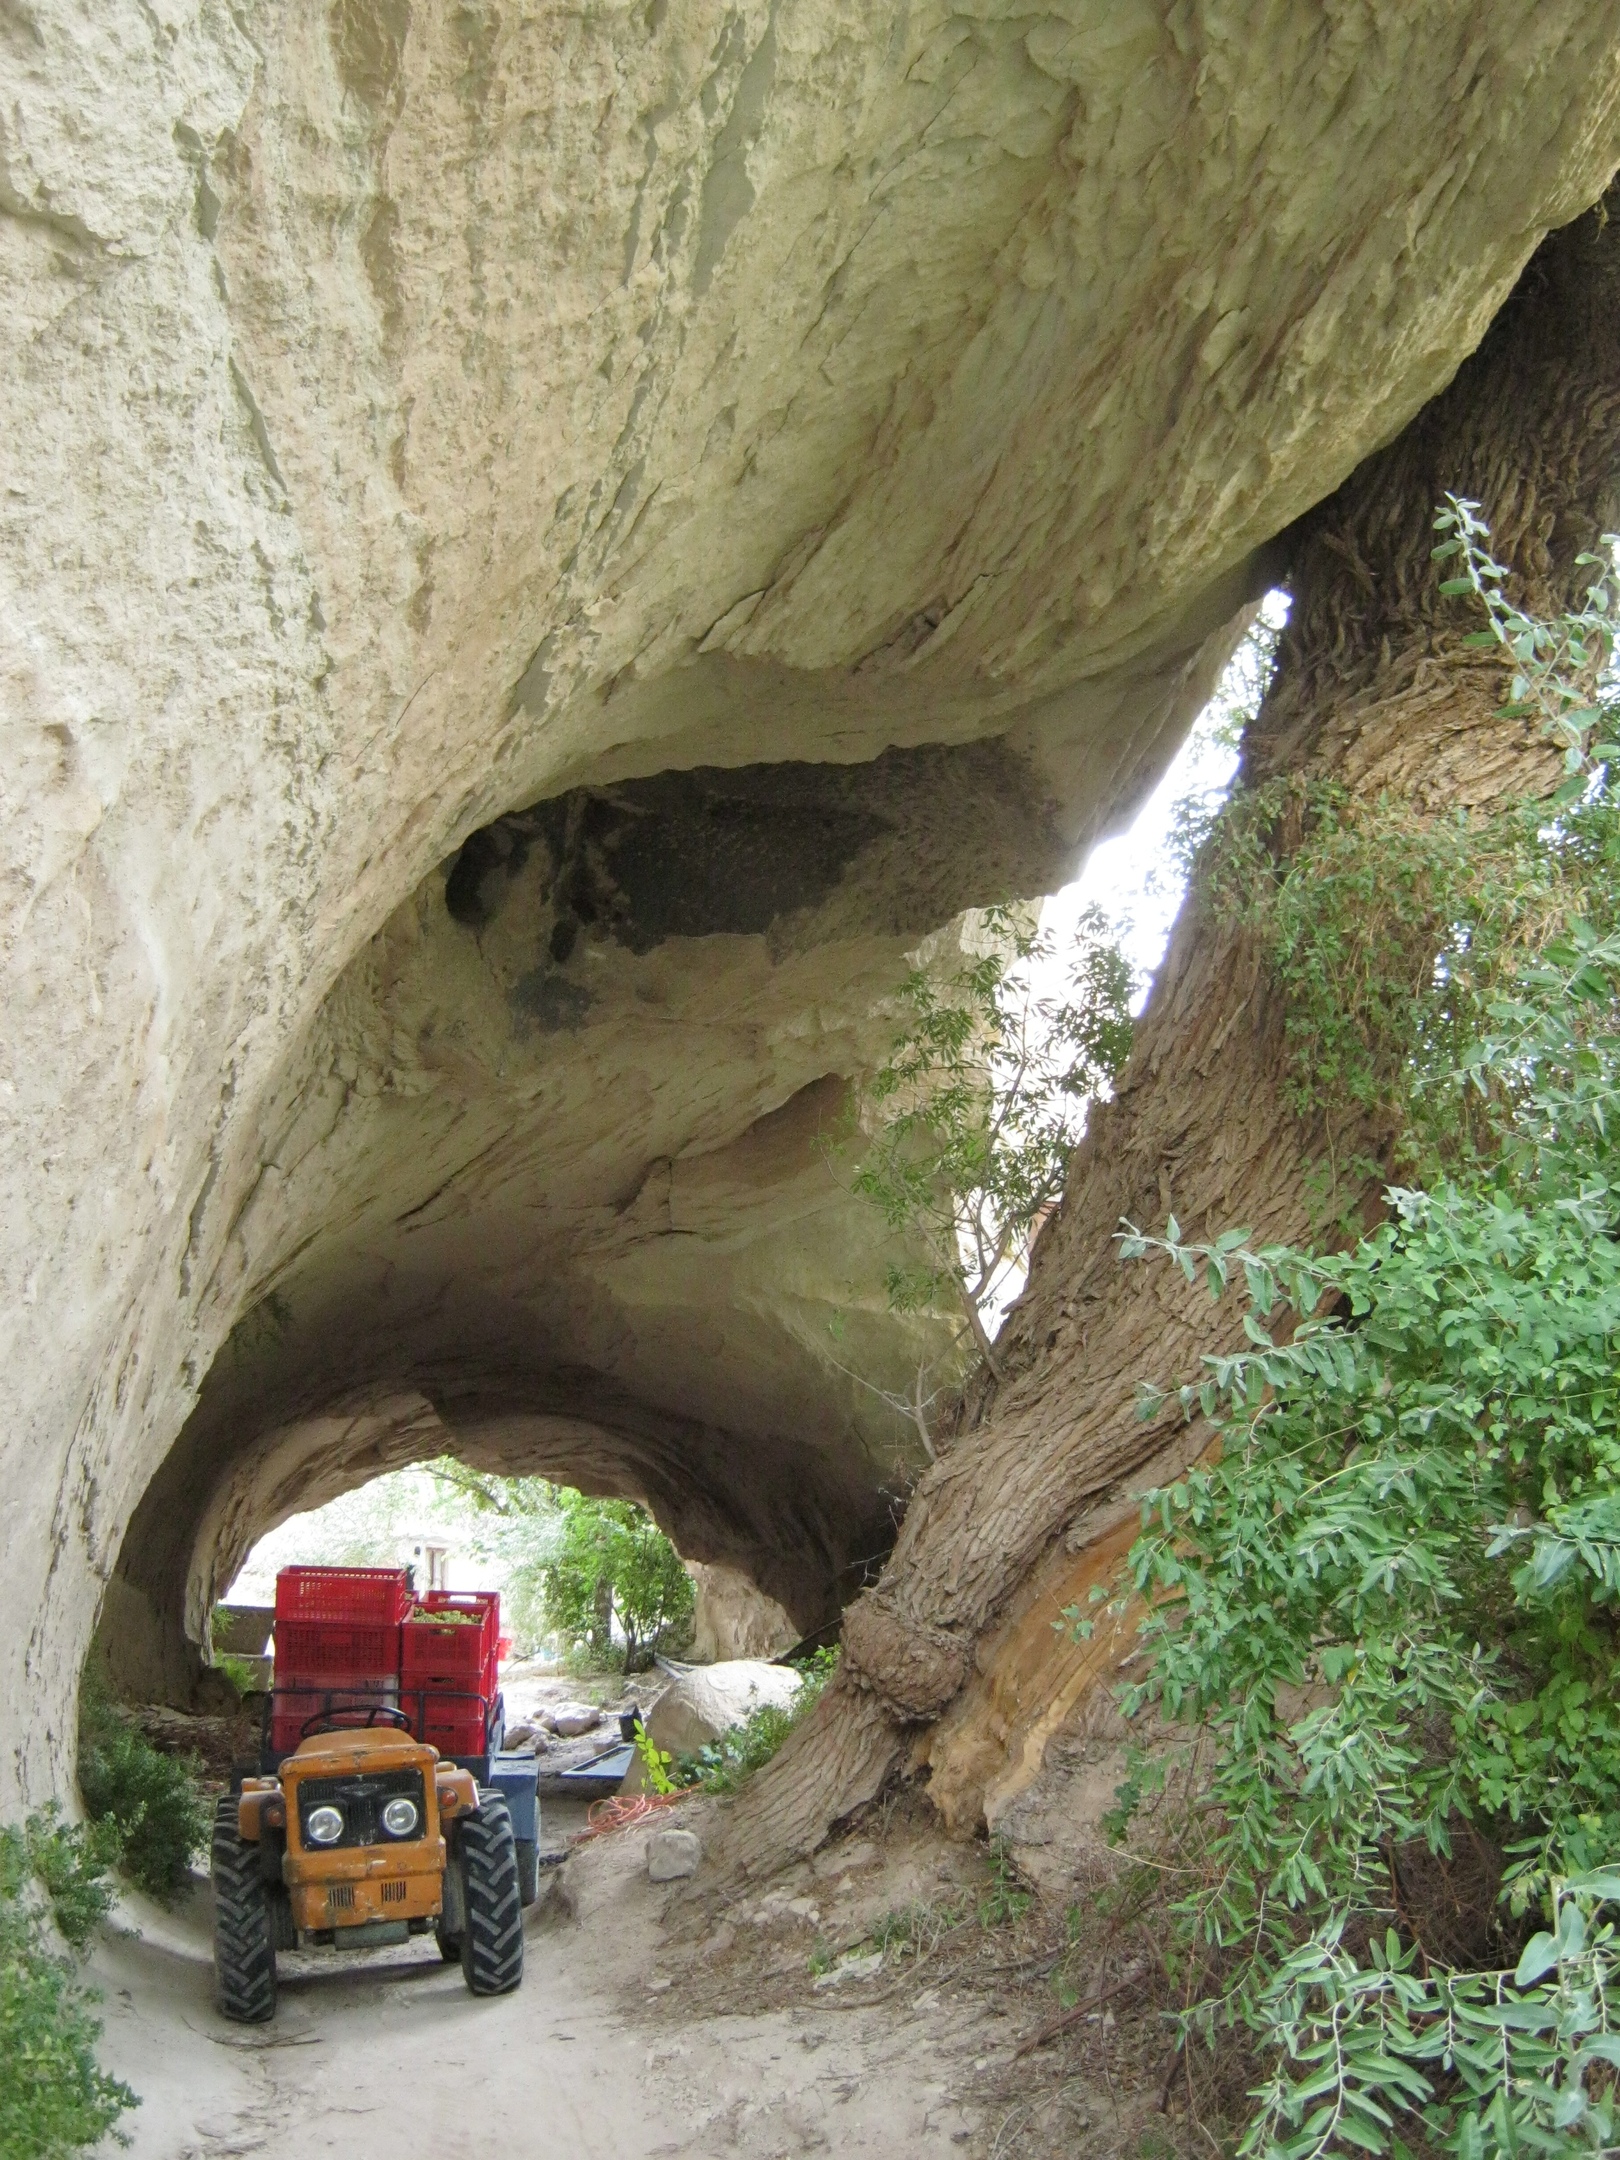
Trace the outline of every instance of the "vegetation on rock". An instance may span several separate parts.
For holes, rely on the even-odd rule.
[[[96,1997],[79,1979],[72,1952],[82,1952],[113,1901],[106,1876],[110,1855],[107,1839],[81,1826],[66,1826],[52,1810],[0,1830],[0,2160],[60,2160],[60,2156],[96,2144],[137,2101],[132,2090],[100,2069],[94,2053],[100,2027],[93,2013]]]
[[[1107,1093],[1130,1051],[1133,975],[1101,910],[1087,908],[1064,952],[1020,910],[997,906],[976,917],[973,934],[982,948],[947,974],[922,964],[908,972],[897,993],[905,1018],[886,1060],[863,1090],[860,1119],[870,1130],[851,1182],[919,1257],[889,1265],[885,1284],[893,1310],[951,1314],[959,1324],[959,1342],[995,1368],[996,1313],[1026,1264],[1033,1237],[1056,1203],[1090,1103]],[[1058,995],[1039,995],[1033,979],[1061,961]],[[921,1375],[911,1413],[928,1439]]]
[[[211,1814],[198,1781],[198,1763],[160,1752],[87,1672],[81,1692],[78,1778],[86,1814],[103,1835],[97,1849],[139,1888],[165,1904],[174,1903],[189,1887],[191,1861],[207,1848]]]
[[[1335,1138],[1375,1132],[1427,1181],[1391,1190],[1391,1218],[1338,1252],[1252,1242],[1236,1227],[1201,1245],[1126,1229],[1125,1255],[1165,1254],[1191,1280],[1247,1300],[1247,1348],[1213,1358],[1180,1398],[1217,1441],[1188,1476],[1148,1500],[1129,1575],[1147,1600],[1146,1668],[1124,1705],[1196,1725],[1213,1757],[1196,1788],[1199,1862],[1176,1908],[1188,1995],[1183,2034],[1240,2029],[1267,2065],[1241,2150],[1283,2159],[1430,2144],[1463,2156],[1614,2149],[1620,2052],[1620,1720],[1614,1706],[1620,1579],[1620,1261],[1614,1218],[1620,1168],[1620,793],[1601,686],[1617,619],[1607,564],[1593,558],[1585,606],[1553,623],[1513,608],[1474,505],[1453,500],[1439,518],[1449,590],[1476,594],[1513,672],[1507,718],[1541,717],[1566,754],[1557,795],[1475,821],[1425,822],[1385,801],[1355,809],[1326,794],[1253,799],[1236,810],[1207,869],[1245,915],[1287,1000],[1294,1086]],[[1284,815],[1304,819],[1304,838],[1275,869],[1265,834]],[[1142,1781],[1122,1795],[1124,1821],[1142,1804]]]

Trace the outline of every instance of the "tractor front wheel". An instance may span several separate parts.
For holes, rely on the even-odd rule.
[[[276,1968],[272,1918],[258,1847],[241,1839],[238,1824],[238,1801],[227,1795],[217,1801],[211,1849],[211,1868],[215,1905],[214,1941],[217,2002],[225,2017],[241,2022],[265,2022],[273,2017],[276,2006]]]
[[[465,1907],[459,1950],[466,1987],[475,1995],[491,1996],[513,1991],[521,1981],[523,1964],[522,1910],[517,1855],[507,1803],[499,1791],[480,1787],[478,1810],[457,1824],[457,1856]]]

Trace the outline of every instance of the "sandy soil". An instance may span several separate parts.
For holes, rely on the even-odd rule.
[[[806,2154],[971,2155],[986,2150],[985,2114],[972,2097],[976,2069],[989,2067],[983,2003],[944,2003],[916,1985],[859,2007],[814,1989],[806,1938],[792,1950],[799,1999],[729,2014],[693,1982],[717,1961],[687,1902],[676,1900],[673,1934],[662,1925],[670,1894],[646,1881],[643,1833],[633,1829],[582,1847],[568,1863],[561,1888],[530,1915],[524,1986],[510,1998],[475,2002],[433,1948],[283,1958],[280,2012],[270,2028],[231,2027],[212,2007],[208,1888],[203,1884],[178,1918],[145,1906],[125,1913],[141,1934],[109,1937],[93,1961],[105,1999],[104,2061],[144,2096],[127,2123],[133,2160],[264,2153],[278,2160],[314,2160],[340,2150],[352,2160],[397,2160],[400,2149],[460,2151],[471,2136],[566,2160],[659,2155],[671,2160],[795,2160]],[[556,1844],[573,1825],[554,1808],[545,1827]]]

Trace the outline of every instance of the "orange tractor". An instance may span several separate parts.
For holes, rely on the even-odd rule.
[[[497,1682],[498,1602],[493,1593],[430,1593],[418,1604],[403,1570],[304,1567],[283,1570],[277,1584],[275,1672],[258,1763],[217,1806],[212,1846],[217,1994],[226,2017],[263,2021],[275,2014],[277,1951],[378,1948],[433,1931],[443,1958],[460,1961],[468,1989],[480,1996],[509,1992],[523,1976],[523,1909],[538,1895],[538,1816],[535,1758],[503,1751],[504,1712]]]
[[[505,1798],[391,1722],[315,1733],[270,1777],[245,1778],[240,1793],[217,1804],[212,1850],[216,1980],[220,2007],[229,2018],[256,2023],[273,2017],[276,2003],[276,1951],[303,1947],[365,1948],[403,1942],[432,1928],[444,1959],[459,1959],[467,1986],[476,1995],[504,1994],[520,1984],[523,1962],[523,1918],[516,1848]]]

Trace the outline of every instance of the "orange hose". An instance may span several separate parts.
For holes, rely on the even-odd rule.
[[[576,1843],[632,1826],[645,1820],[659,1810],[687,1797],[684,1791],[671,1793],[644,1793],[627,1798],[615,1795],[593,1802],[588,1811],[586,1828],[575,1835],[571,1842]]]

